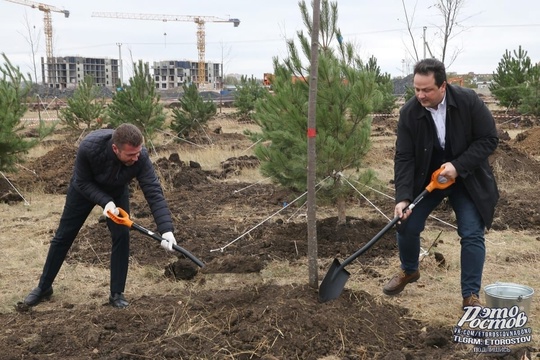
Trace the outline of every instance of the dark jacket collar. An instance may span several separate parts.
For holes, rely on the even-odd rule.
[[[456,90],[454,86],[447,83],[446,88],[447,110],[449,106],[456,107],[457,107],[457,103],[456,103],[454,95]]]
[[[108,158],[116,162],[120,162],[112,147],[113,143],[112,139],[113,138],[109,139],[106,146],[107,158]]]

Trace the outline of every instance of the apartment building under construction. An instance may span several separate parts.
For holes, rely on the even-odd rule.
[[[104,58],[94,58],[77,56],[51,57],[48,63],[41,57],[42,80],[48,87],[58,89],[72,89],[87,76],[92,76],[95,85],[115,89],[121,78],[119,71],[120,67],[118,59]],[[185,84],[197,83],[199,62],[186,60],[169,60],[153,62],[152,73],[156,89],[161,90],[179,89]],[[199,84],[200,89],[221,89],[223,78],[220,64],[208,62],[205,66],[205,78],[203,83]]]
[[[184,60],[180,61],[176,60],[162,61],[154,62],[152,67],[155,84],[157,89],[162,90],[181,88],[185,84],[197,83],[199,63],[195,61]],[[208,62],[205,65],[205,80],[198,86],[202,89],[222,89],[223,78],[220,64]]]
[[[76,56],[67,56],[65,57],[55,57],[47,59],[47,63],[43,57],[41,58],[42,78],[43,83],[52,88],[62,89],[75,88],[79,82],[83,81],[86,76],[91,76],[97,86],[114,87],[118,84],[119,78],[119,63],[117,59],[103,58],[95,58]]]

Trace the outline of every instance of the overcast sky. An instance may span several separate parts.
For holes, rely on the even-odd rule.
[[[130,59],[147,61],[172,60],[198,60],[196,41],[196,24],[188,21],[163,22],[159,21],[113,19],[92,17],[92,12],[115,12],[148,14],[191,15],[240,19],[240,25],[236,28],[230,23],[206,23],[206,61],[224,64],[224,73],[237,73],[262,78],[263,72],[273,72],[272,57],[286,58],[285,40],[295,37],[296,31],[304,29],[300,16],[297,1],[293,0],[199,0],[195,1],[139,0],[124,1],[114,0],[75,1],[61,0],[45,0],[46,4],[71,11],[69,19],[60,13],[52,13],[54,56],[73,56],[118,58],[120,42],[124,62]],[[522,45],[533,61],[540,62],[540,0],[466,0],[460,16],[462,27],[455,31],[461,32],[450,42],[450,50],[461,49],[457,59],[447,69],[457,72],[493,73],[506,49],[513,50]],[[374,54],[383,71],[396,76],[406,75],[413,62],[409,53],[412,49],[401,0],[338,0],[339,24],[345,40],[353,42],[364,59]],[[27,20],[39,43],[38,56],[45,56],[45,41],[43,31],[43,13],[36,9],[4,0],[0,0],[0,51],[25,72],[32,72],[31,48],[28,42]],[[437,28],[442,22],[436,8],[430,7],[436,0],[405,0],[410,16],[414,13],[413,30],[421,58],[424,51],[422,44],[423,26],[427,27],[426,38],[434,55],[440,54],[440,45],[436,42]],[[131,75],[131,69],[124,66],[125,77]]]

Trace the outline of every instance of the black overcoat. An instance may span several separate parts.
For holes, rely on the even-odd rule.
[[[451,144],[453,164],[481,215],[487,228],[491,228],[496,204],[499,198],[498,188],[491,168],[488,161],[489,156],[494,152],[498,144],[498,137],[494,119],[491,113],[484,103],[473,90],[454,86],[448,84],[446,90],[447,115],[446,119],[447,135]],[[433,150],[435,129],[432,125],[433,120],[430,113],[413,97],[401,108],[398,124],[394,168],[396,196],[396,203],[406,200],[412,201],[425,187],[429,183],[431,175],[429,171]]]

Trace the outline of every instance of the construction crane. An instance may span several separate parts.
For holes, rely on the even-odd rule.
[[[118,12],[93,12],[91,17],[94,17],[128,19],[143,20],[156,20],[165,22],[172,21],[176,21],[193,22],[197,24],[197,39],[198,61],[197,84],[200,88],[205,82],[205,23],[209,22],[226,23],[233,23],[234,27],[238,27],[240,23],[240,20],[235,18],[224,19],[212,16],[173,15],[155,14],[120,13]]]
[[[46,55],[48,64],[53,58],[53,33],[51,12],[58,12],[64,14],[65,18],[69,17],[70,13],[68,10],[64,10],[53,6],[41,3],[31,1],[21,0],[5,0],[14,3],[24,5],[40,10],[44,13],[44,30],[46,41]]]

